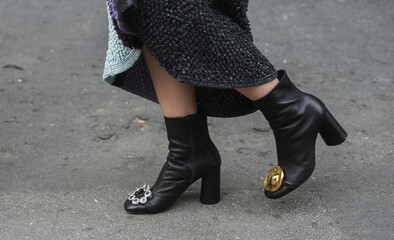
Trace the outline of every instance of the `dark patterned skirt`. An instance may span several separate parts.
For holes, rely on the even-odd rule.
[[[248,114],[257,110],[249,99],[237,92],[234,88],[246,87],[259,85],[273,80],[277,77],[277,73],[273,66],[254,44],[246,13],[248,0],[153,0],[147,1],[141,0],[115,1],[112,9],[115,24],[119,36],[128,47],[141,49],[142,43],[146,45],[152,54],[168,72],[172,76],[180,82],[194,85],[196,89],[196,95],[199,112],[205,112],[208,116],[225,117],[232,117]],[[125,90],[157,102],[155,94],[143,55],[143,53],[131,68],[117,76],[113,84]]]

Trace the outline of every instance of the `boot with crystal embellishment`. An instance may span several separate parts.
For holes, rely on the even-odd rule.
[[[266,196],[274,199],[282,197],[295,189],[305,182],[313,172],[315,165],[315,144],[318,132],[320,134],[327,145],[331,146],[341,144],[347,136],[346,132],[339,124],[320,100],[313,96],[305,93],[296,88],[290,80],[284,70],[280,70],[278,74],[279,83],[265,96],[254,102],[268,121],[273,131],[275,137],[276,143],[278,162],[278,166],[273,167],[266,176],[264,182]]]
[[[220,202],[220,173],[221,159],[217,149],[211,140],[208,132],[207,123],[207,116],[199,114],[184,117],[170,118],[164,117],[169,143],[169,151],[166,162],[163,167],[157,179],[155,184],[151,187],[145,184],[131,192],[124,204],[126,211],[133,214],[151,214],[161,212],[166,210],[172,206],[178,198],[192,183],[201,178],[202,179],[201,186],[200,201],[204,204],[214,204]]]

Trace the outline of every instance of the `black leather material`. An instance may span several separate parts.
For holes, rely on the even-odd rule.
[[[331,132],[338,133],[329,138],[332,143],[328,145],[335,145],[343,142],[346,136],[346,132],[341,128],[333,117],[330,122],[324,122],[328,115],[332,117],[325,106],[319,99],[296,88],[289,78],[284,70],[279,70],[278,75],[279,83],[265,97],[253,102],[262,112],[272,128],[276,142],[278,165],[282,167],[285,175],[281,188],[274,192],[265,191],[266,196],[273,199],[282,197],[298,187],[308,179],[314,170],[315,166],[315,144],[317,135],[322,128],[324,123]]]
[[[191,116],[175,118],[165,118],[165,121],[169,143],[169,151],[166,162],[163,167],[155,183],[152,187],[153,198],[149,199],[145,205],[133,205],[130,200],[126,200],[124,206],[127,212],[137,214],[149,214],[161,212],[172,206],[178,198],[192,183],[201,178],[211,175],[220,170],[221,160],[219,153],[217,149],[211,140],[208,132],[206,115],[197,114]]]

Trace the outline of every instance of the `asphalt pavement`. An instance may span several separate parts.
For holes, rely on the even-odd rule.
[[[237,118],[208,118],[211,135],[222,156],[222,200],[219,204],[206,206],[199,203],[199,182],[192,185],[169,211],[154,215],[128,215],[123,208],[123,203],[130,191],[144,182],[153,183],[166,157],[167,143],[162,114],[158,105],[109,85],[101,80],[107,47],[108,29],[105,1],[47,0],[0,1],[0,239],[226,239],[393,239],[393,173],[394,125],[393,116],[394,42],[394,0],[320,0],[316,1],[298,0],[287,1],[251,0],[248,13],[256,45],[278,69],[286,69],[294,83],[303,90],[319,97],[347,130],[349,137],[341,146],[327,147],[319,136],[316,147],[316,169],[311,178],[297,190],[278,200],[267,199],[263,193],[263,176],[276,162],[275,142],[270,128],[260,112]]]

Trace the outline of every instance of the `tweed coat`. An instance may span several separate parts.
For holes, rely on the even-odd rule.
[[[277,72],[269,61],[256,47],[253,43],[253,39],[247,16],[248,0],[154,0],[150,1],[136,0],[108,0],[109,40],[106,62],[103,77],[106,82],[157,103],[157,99],[141,49],[143,42],[167,71],[180,82],[191,84],[195,85],[198,111],[205,113],[209,116],[222,117],[233,117],[248,114],[258,110],[251,101],[234,89],[236,87],[254,86],[276,79]]]

